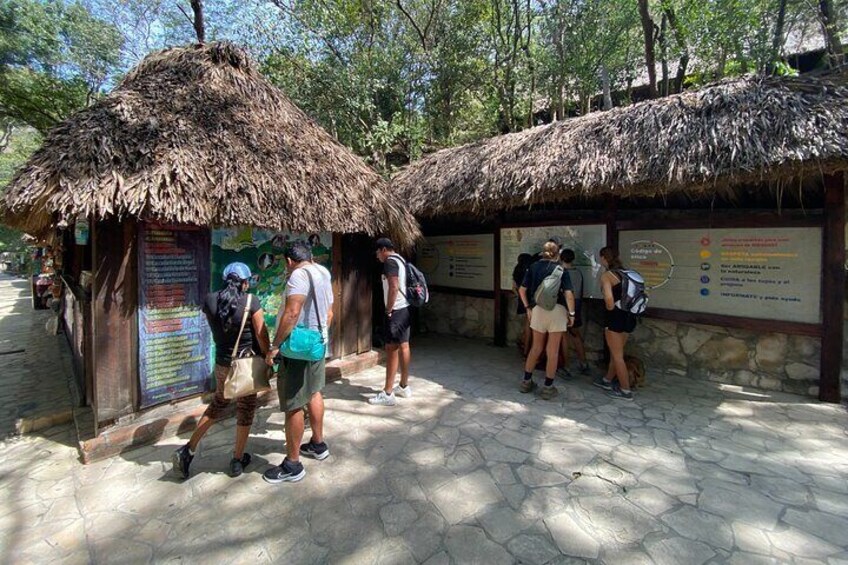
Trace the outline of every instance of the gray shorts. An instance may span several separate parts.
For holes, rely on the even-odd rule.
[[[278,374],[278,394],[281,410],[287,412],[298,410],[307,404],[314,393],[319,392],[324,388],[326,375],[325,366],[325,360],[314,362],[284,358]]]

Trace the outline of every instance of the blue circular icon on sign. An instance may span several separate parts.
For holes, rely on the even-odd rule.
[[[702,288],[699,293],[703,296],[707,296],[710,294],[710,290],[706,288]]]
[[[702,275],[704,276],[701,276],[700,280],[703,284],[707,284],[710,282],[710,278],[706,275]]]

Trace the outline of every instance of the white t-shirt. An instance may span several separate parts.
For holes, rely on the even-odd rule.
[[[384,305],[388,307],[388,292],[389,288],[387,276],[397,276],[399,285],[398,293],[393,306],[393,311],[400,310],[409,306],[408,302],[404,294],[406,291],[406,266],[404,260],[394,252],[386,260],[383,267],[382,281],[384,298]]]
[[[307,269],[311,275],[315,288],[315,295],[320,313],[321,327],[326,330],[327,326],[327,314],[334,301],[332,289],[331,276],[328,270],[321,265],[311,264],[294,270],[288,280],[286,291],[286,298],[296,294],[306,297],[297,325],[304,325],[312,329],[319,329],[318,317],[315,311],[314,301],[310,292],[310,282]]]

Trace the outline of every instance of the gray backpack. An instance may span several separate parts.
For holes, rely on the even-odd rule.
[[[561,286],[561,281],[564,271],[562,265],[557,265],[553,271],[541,282],[535,293],[534,298],[536,305],[546,310],[552,311],[556,306]]]

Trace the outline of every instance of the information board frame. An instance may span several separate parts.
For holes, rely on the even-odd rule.
[[[491,241],[486,244],[491,246],[491,273],[487,273],[491,278],[491,284],[486,288],[476,288],[439,284],[427,269],[427,261],[424,248],[419,248],[416,257],[416,265],[427,278],[428,286],[432,290],[455,294],[488,298],[493,298],[495,288],[497,284],[496,257],[498,255],[497,238],[494,232],[488,231],[481,231],[473,233],[457,233],[435,234],[424,236],[424,240],[463,238],[491,238]],[[435,247],[427,242],[428,246]]]

